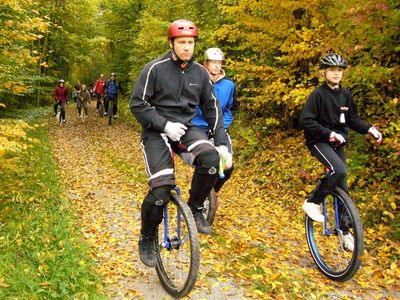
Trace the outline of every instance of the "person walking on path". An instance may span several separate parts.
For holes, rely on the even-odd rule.
[[[83,83],[80,90],[78,93],[78,101],[77,103],[78,107],[78,112],[80,117],[82,109],[83,107],[84,111],[85,116],[88,116],[88,105],[90,102],[90,91],[88,91],[86,85],[84,84]]]

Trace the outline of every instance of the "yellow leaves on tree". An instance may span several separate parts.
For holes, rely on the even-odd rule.
[[[27,82],[33,81],[31,75],[35,74],[37,69],[35,65],[38,61],[39,54],[33,52],[35,46],[34,42],[44,37],[44,34],[50,30],[51,23],[46,17],[42,17],[40,12],[36,9],[40,4],[35,1],[7,1],[3,0],[0,5],[0,93],[16,95],[26,94],[31,88],[26,86]]]
[[[0,169],[5,169],[11,167],[13,162],[18,156],[22,152],[29,147],[30,143],[36,143],[37,141],[33,139],[27,138],[27,131],[36,129],[27,123],[23,121],[17,120],[6,119],[4,120],[0,120]]]

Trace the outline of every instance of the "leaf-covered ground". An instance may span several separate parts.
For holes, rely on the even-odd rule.
[[[298,178],[298,169],[293,167],[293,158],[301,159],[302,151],[299,147],[288,147],[285,142],[296,144],[289,139],[265,151],[262,155],[269,159],[242,161],[238,162],[233,177],[225,186],[220,196],[220,205],[213,228],[215,233],[210,236],[201,236],[201,266],[199,278],[194,289],[189,296],[193,299],[237,299],[254,298],[277,299],[398,299],[400,295],[400,266],[396,263],[388,263],[388,255],[399,255],[398,244],[386,243],[374,253],[368,253],[368,245],[375,236],[366,230],[367,250],[363,258],[363,266],[352,280],[344,283],[333,282],[323,277],[314,266],[305,241],[303,215],[300,207],[304,192],[294,190],[289,178]],[[79,226],[91,248],[91,252],[98,266],[98,271],[103,279],[105,293],[112,299],[170,299],[159,283],[155,270],[146,267],[138,260],[137,243],[140,226],[140,205],[148,189],[139,142],[139,134],[136,127],[120,120],[108,127],[105,118],[98,117],[92,104],[89,119],[82,125],[72,104],[67,109],[67,124],[59,128],[52,118],[49,122],[53,138],[54,154],[64,186],[65,197],[70,199],[79,216]],[[177,167],[178,183],[186,196],[191,169],[178,162]]]

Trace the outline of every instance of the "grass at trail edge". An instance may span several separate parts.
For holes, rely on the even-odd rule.
[[[0,299],[42,299],[46,298],[79,299],[103,299],[102,288],[95,270],[95,265],[89,254],[88,248],[75,224],[75,217],[69,206],[68,202],[61,196],[61,186],[58,178],[56,166],[53,161],[47,119],[49,111],[43,108],[15,112],[7,116],[11,118],[21,118],[36,128],[28,132],[28,137],[36,140],[25,152],[18,156],[13,168],[0,169],[2,174],[0,182]]]

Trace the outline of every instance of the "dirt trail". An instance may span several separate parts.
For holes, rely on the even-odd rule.
[[[140,207],[143,197],[147,191],[147,181],[144,171],[138,133],[117,119],[112,126],[107,125],[107,120],[96,115],[93,102],[89,109],[89,117],[84,124],[78,118],[75,104],[67,106],[66,116],[67,122],[60,128],[54,120],[50,119],[50,128],[54,149],[54,155],[59,167],[66,196],[70,199],[79,216],[79,225],[91,248],[91,252],[97,262],[97,270],[102,275],[106,292],[111,299],[170,299],[161,286],[154,269],[148,268],[141,263],[137,251],[137,243],[140,227]],[[191,294],[191,299],[244,299],[243,288],[236,286],[232,279],[218,280],[211,276],[207,276],[211,263],[201,267],[199,280]]]
[[[244,299],[249,298],[272,299],[400,299],[400,284],[399,266],[393,263],[386,269],[382,267],[382,258],[388,259],[387,253],[364,253],[362,266],[354,278],[344,283],[330,281],[317,271],[308,251],[304,236],[303,213],[300,206],[288,207],[288,200],[298,196],[287,190],[287,182],[274,181],[272,185],[259,185],[271,169],[291,169],[291,162],[283,158],[266,166],[237,166],[233,176],[223,189],[212,236],[201,236],[201,269],[196,285],[190,295],[190,299]],[[111,299],[170,299],[161,286],[154,269],[145,267],[138,258],[137,243],[140,227],[140,206],[147,189],[147,179],[144,170],[138,132],[120,119],[111,126],[107,125],[107,120],[95,114],[94,104],[92,102],[89,119],[82,125],[73,104],[67,107],[67,123],[60,128],[53,119],[49,120],[54,148],[54,155],[59,167],[66,197],[70,199],[79,216],[79,226],[91,248],[91,252],[97,263],[97,269],[105,285],[105,290]],[[186,196],[192,169],[180,164],[178,159],[177,166],[178,183]],[[282,144],[271,150],[275,153],[283,153],[286,146]],[[366,235],[367,252],[374,236]]]

